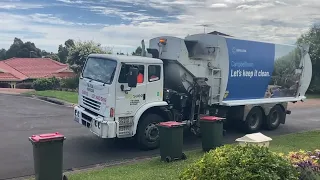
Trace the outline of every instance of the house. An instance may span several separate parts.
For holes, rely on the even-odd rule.
[[[68,65],[53,60],[49,58],[13,58],[1,61],[0,62],[0,84],[8,84],[11,88],[15,88],[17,83],[26,82],[30,82],[36,79],[41,78],[48,78],[52,77],[63,78],[73,77],[75,75]]]

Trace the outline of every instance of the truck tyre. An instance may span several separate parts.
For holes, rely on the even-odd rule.
[[[164,121],[164,119],[160,116],[156,114],[145,114],[147,115],[142,115],[144,116],[140,118],[137,130],[137,139],[140,149],[145,150],[150,150],[155,149],[159,147],[159,130],[157,126],[155,125],[157,124]]]
[[[284,112],[280,105],[275,105],[270,111],[266,119],[265,124],[265,128],[268,130],[272,130],[277,129],[282,121],[284,120],[285,116],[285,110]]]
[[[253,107],[247,115],[245,120],[243,124],[244,131],[247,133],[254,133],[260,130],[261,127],[263,123],[263,114],[260,108],[258,107]]]

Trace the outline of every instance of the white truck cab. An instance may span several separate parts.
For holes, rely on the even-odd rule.
[[[158,136],[157,128],[155,128],[155,123],[161,121],[165,118],[151,112],[156,111],[155,107],[160,107],[168,105],[162,98],[163,92],[163,62],[159,59],[137,56],[117,56],[102,54],[91,54],[87,59],[80,78],[79,87],[79,94],[78,105],[74,107],[75,121],[90,129],[91,132],[102,138],[123,138],[136,136],[137,128],[145,129],[137,135],[138,141],[145,147],[149,149],[158,147],[158,138],[152,136]],[[138,83],[137,75],[143,75],[143,80]],[[139,120],[143,117],[144,121],[138,125]]]

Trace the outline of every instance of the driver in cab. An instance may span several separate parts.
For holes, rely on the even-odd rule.
[[[137,83],[143,83],[144,80],[143,69],[142,67],[139,67],[139,72],[137,78]]]

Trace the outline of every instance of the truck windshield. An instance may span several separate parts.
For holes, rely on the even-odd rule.
[[[99,58],[89,57],[87,61],[82,74],[83,77],[86,78],[104,83],[109,84],[111,84],[113,80],[114,75],[117,64],[118,63],[114,60],[111,60],[103,58]]]

